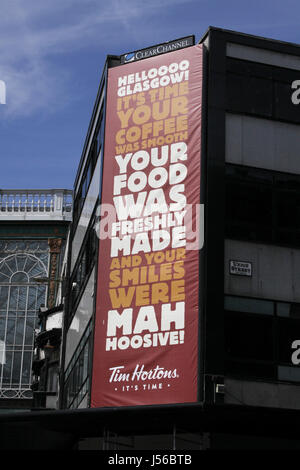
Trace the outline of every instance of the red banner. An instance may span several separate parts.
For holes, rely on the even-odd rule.
[[[98,407],[197,402],[198,363],[199,272],[200,224],[199,216],[200,198],[200,161],[203,51],[201,44],[189,48],[109,69],[108,76],[107,101],[99,254],[91,406]]]

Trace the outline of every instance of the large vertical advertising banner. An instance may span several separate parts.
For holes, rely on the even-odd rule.
[[[109,69],[108,80],[100,233],[91,402],[91,407],[101,407],[197,402],[197,393],[199,350],[199,250],[202,246],[200,233],[203,229],[199,215],[200,199],[202,76],[203,51],[200,45]]]

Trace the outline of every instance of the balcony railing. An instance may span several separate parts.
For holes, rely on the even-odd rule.
[[[42,190],[0,190],[0,219],[3,220],[21,219],[25,220],[38,219],[44,219],[48,218],[56,220],[71,220],[72,216],[73,194],[72,190],[64,190],[56,189]]]

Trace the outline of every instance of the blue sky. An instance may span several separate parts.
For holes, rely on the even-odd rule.
[[[107,54],[120,54],[162,42],[193,34],[198,41],[210,25],[300,44],[300,30],[299,25],[300,3],[296,0],[238,0],[116,0],[0,0],[0,79],[6,83],[6,104],[0,104],[0,125],[1,189],[13,189],[72,188],[97,91],[103,65]]]

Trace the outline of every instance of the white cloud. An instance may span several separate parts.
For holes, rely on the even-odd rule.
[[[49,112],[54,111],[58,105],[61,105],[64,94],[64,85],[66,82],[66,73],[61,72],[59,76],[48,71],[47,66],[42,64],[30,64],[22,69],[7,65],[8,66],[0,67],[0,75],[3,79],[6,85],[6,105],[0,109],[7,118],[20,116],[27,116],[37,111],[46,110]]]
[[[108,2],[100,0],[51,0],[46,1],[34,0],[1,0],[0,33],[1,54],[0,59],[0,79],[5,81],[7,89],[7,103],[5,110],[1,109],[6,117],[13,117],[31,114],[39,110],[45,109],[49,110],[53,109],[53,104],[58,102],[63,95],[67,100],[67,83],[71,78],[66,70],[59,68],[55,65],[55,56],[79,50],[100,41],[109,44],[111,40],[113,30],[126,32],[131,35],[138,27],[138,20],[145,15],[157,15],[160,9],[183,2],[180,0],[152,0],[150,5],[138,0],[112,0]]]

